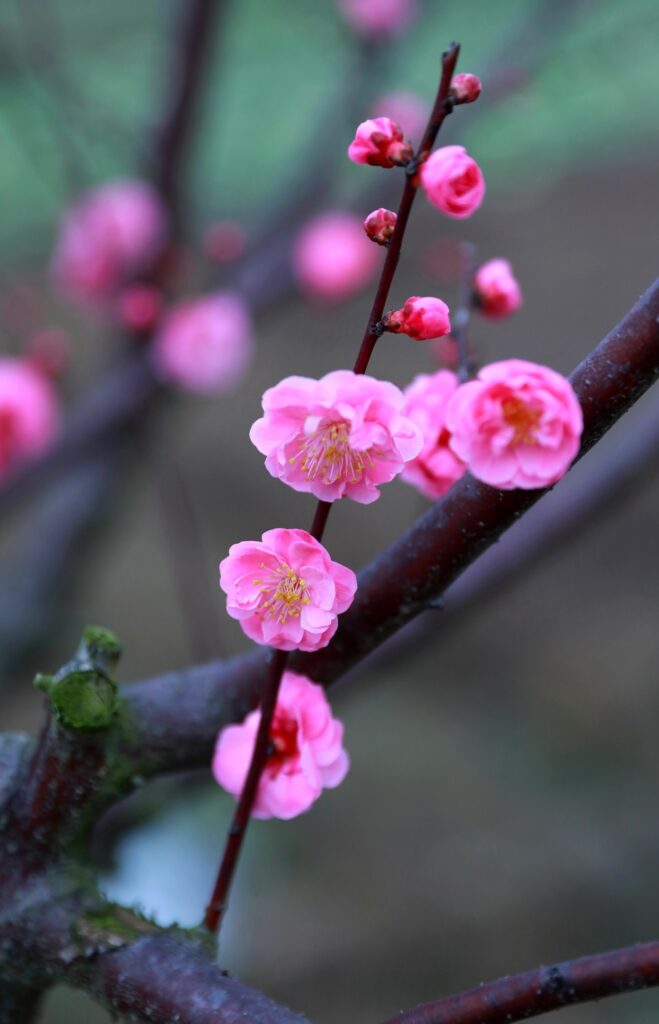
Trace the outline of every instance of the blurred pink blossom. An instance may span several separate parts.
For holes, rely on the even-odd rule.
[[[249,311],[239,296],[232,293],[218,293],[181,302],[168,313],[154,341],[153,358],[156,371],[163,379],[186,390],[203,393],[221,393],[232,389],[243,376],[253,356],[252,324]]]
[[[117,300],[117,311],[120,322],[128,329],[139,333],[149,332],[155,325],[161,313],[163,306],[163,296],[161,291],[154,286],[141,284],[136,284],[123,289],[120,293]]]
[[[565,474],[578,452],[583,424],[581,407],[569,381],[563,376],[544,366],[522,360],[512,359],[491,364],[481,369],[476,380],[462,385],[450,399],[446,412],[446,425],[451,434],[450,445],[454,453],[465,462],[473,476],[491,486],[506,490],[543,488],[555,483]]]
[[[270,732],[272,751],[261,776],[252,812],[253,817],[290,819],[308,810],[326,788],[334,788],[342,782],[349,768],[349,758],[343,746],[343,724],[333,717],[323,688],[302,675],[287,670],[283,676]],[[260,709],[250,712],[241,725],[229,725],[219,734],[213,760],[213,772],[218,784],[237,798],[242,792],[252,755],[261,718]]]
[[[429,105],[423,98],[414,93],[401,91],[384,95],[378,98],[373,105],[374,117],[389,117],[400,126],[405,137],[420,142],[424,130],[430,113]]]
[[[466,471],[466,466],[454,453],[449,446],[450,436],[445,423],[446,407],[459,386],[457,375],[447,370],[441,370],[432,374],[418,375],[404,391],[404,412],[421,430],[424,441],[423,448],[417,457],[405,465],[401,478],[414,486],[429,498],[437,499],[443,496]]]
[[[443,300],[430,296],[412,296],[406,300],[404,306],[400,309],[388,312],[382,322],[386,330],[395,333],[403,333],[415,340],[429,340],[442,337],[450,332],[451,328],[449,316],[449,308]]]
[[[406,162],[412,154],[412,146],[405,142],[401,128],[387,116],[383,116],[365,121],[358,125],[355,136],[348,149],[348,156],[354,163],[389,168]]]
[[[510,261],[503,259],[494,259],[480,266],[476,272],[474,279],[474,289],[478,311],[489,318],[503,318],[516,311],[522,305],[522,295],[520,286],[512,271]]]
[[[365,35],[379,37],[400,34],[408,25],[416,14],[417,8],[417,0],[339,0],[339,5],[344,16],[353,29]]]
[[[52,260],[52,272],[56,285],[72,299],[85,303],[96,303],[113,293],[133,274],[139,272],[156,253],[164,238],[166,229],[166,217],[157,192],[143,181],[124,179],[103,185],[86,194],[64,216]]]
[[[7,357],[1,357],[0,362],[0,478],[4,478],[20,464],[43,453],[53,443],[59,428],[60,415],[59,400],[48,378],[41,374],[26,360]]]
[[[263,400],[264,417],[253,423],[249,437],[259,451],[266,456],[266,467],[269,473],[298,491],[309,492],[325,502],[347,497],[366,505],[380,497],[378,486],[392,480],[421,449],[422,437],[416,426],[402,415],[403,395],[395,385],[347,370],[337,370],[318,380],[299,376],[289,377],[264,393]]]
[[[297,238],[293,257],[295,273],[301,288],[312,297],[336,301],[345,299],[359,291],[372,280],[380,263],[379,254],[364,233],[362,220],[358,216],[341,212],[333,212],[318,216],[308,223]]]
[[[357,586],[355,574],[345,566],[331,560],[325,547],[304,530],[279,528],[266,531],[260,541],[245,541],[232,545],[228,555],[220,564],[220,585],[227,595],[227,612],[232,618],[237,619],[246,635],[256,642],[283,650],[315,651],[326,646],[336,631],[338,624],[337,616],[351,605]]]
[[[439,148],[430,155],[420,168],[420,181],[428,199],[432,204],[448,215],[460,219],[467,218],[481,206],[485,192],[485,182],[479,166],[463,146],[453,145]]]
[[[62,329],[55,327],[43,327],[31,335],[25,345],[24,350],[26,363],[41,376],[55,380],[61,376],[69,365],[72,349],[70,336]]]

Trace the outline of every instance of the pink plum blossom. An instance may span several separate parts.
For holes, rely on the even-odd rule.
[[[315,651],[328,645],[337,628],[339,615],[351,605],[357,586],[355,574],[345,566],[331,560],[325,548],[305,530],[276,528],[263,533],[261,541],[245,541],[232,545],[228,556],[220,564],[220,585],[227,595],[227,613],[237,619],[246,635],[256,642],[283,650]]]
[[[449,401],[446,413],[446,425],[451,434],[450,445],[454,453],[465,462],[473,477],[502,490],[543,488],[555,483],[565,474],[578,452],[583,424],[581,407],[569,381],[558,373],[544,366],[522,360],[512,359],[485,366],[475,380],[462,385]]]
[[[349,758],[343,746],[343,724],[332,716],[331,709],[322,687],[301,675],[286,670],[283,676],[270,732],[272,752],[261,775],[252,811],[253,817],[290,819],[308,810],[326,788],[334,788],[342,782],[349,768]],[[241,725],[229,725],[219,734],[213,760],[213,772],[218,784],[237,798],[242,792],[254,748],[261,717],[261,710],[250,712]]]
[[[482,84],[479,78],[475,74],[469,73],[459,73],[451,80],[451,94],[455,103],[460,104],[471,103],[478,99],[482,90]]]
[[[333,501],[346,496],[366,505],[380,497],[378,486],[391,480],[401,472],[406,462],[418,455],[422,444],[421,431],[402,414],[403,395],[395,385],[347,370],[337,370],[318,380],[297,376],[288,377],[263,395],[264,416],[252,425],[250,438],[259,451],[266,456],[266,470],[299,492],[310,492],[322,501]]]
[[[229,292],[210,295],[182,302],[169,312],[154,341],[153,356],[156,371],[163,379],[184,389],[202,393],[221,393],[232,389],[242,377],[253,356],[252,326],[249,311],[239,296]]]
[[[50,381],[26,360],[7,357],[0,357],[0,478],[4,478],[19,464],[43,453],[52,443],[58,431],[60,418],[59,402]]]
[[[397,214],[385,208],[380,208],[373,211],[365,218],[363,226],[368,237],[377,244],[385,246],[393,234],[397,220]]]
[[[348,213],[333,212],[317,216],[305,226],[297,239],[294,249],[293,259],[296,276],[301,288],[312,297],[337,301],[345,299],[359,291],[372,280],[380,261],[378,252],[370,243],[363,230],[363,223],[359,217]]]
[[[67,296],[84,303],[94,304],[112,294],[133,274],[140,271],[156,253],[165,236],[166,216],[156,191],[144,181],[125,179],[103,185],[86,194],[64,217],[52,260],[52,271],[55,282]]]
[[[448,334],[451,329],[448,305],[439,298],[428,296],[413,296],[407,299],[402,308],[386,314],[382,322],[386,330],[395,333],[403,333],[415,340],[427,340],[439,338]]]
[[[348,149],[348,156],[355,163],[388,168],[405,163],[412,154],[411,144],[405,142],[401,128],[387,116],[366,120],[358,126],[354,139]]]
[[[395,92],[379,96],[373,106],[373,117],[388,116],[400,126],[405,137],[420,141],[430,113],[429,105],[424,99],[415,93],[407,92]]]
[[[474,279],[474,290],[478,309],[483,315],[494,319],[505,317],[516,311],[522,305],[522,295],[520,286],[512,271],[510,261],[503,259],[494,259],[480,266],[476,272]]]
[[[447,370],[441,370],[431,374],[418,375],[404,391],[404,412],[422,431],[424,442],[422,450],[416,458],[405,465],[401,478],[414,486],[429,498],[437,499],[443,496],[466,471],[466,465],[454,454],[449,445],[450,436],[446,426],[445,417],[448,403],[459,387],[458,376]]]
[[[485,193],[485,182],[479,166],[462,146],[452,145],[439,148],[430,155],[420,168],[420,181],[429,201],[449,216],[460,219],[467,218],[480,207]]]
[[[339,0],[339,5],[348,23],[357,31],[367,36],[382,37],[397,35],[404,31],[416,13],[417,7],[417,0]]]

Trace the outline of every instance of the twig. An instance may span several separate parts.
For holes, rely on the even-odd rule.
[[[569,1006],[659,985],[659,941],[589,956],[499,979],[465,992],[422,1005],[389,1018],[386,1024],[509,1024]]]
[[[204,916],[204,925],[212,933],[219,933],[230,890],[261,777],[269,755],[271,725],[282,678],[289,660],[288,652],[273,650],[271,654],[263,694],[258,731],[247,775],[227,837],[214,888]],[[362,341],[353,369],[355,374],[364,374],[378,339],[382,332],[379,328],[400,256],[403,239],[416,193],[415,175],[419,164],[431,150],[444,119],[453,110],[449,98],[450,86],[460,49],[454,42],[442,56],[442,71],[436,99],[428,124],[412,167],[407,173],[398,211],[396,225],[391,238]],[[310,532],[319,542],[322,538],[331,509],[331,502],[318,501]]]
[[[476,248],[474,244],[463,240],[459,245],[459,263],[460,261],[458,307],[452,317],[452,335],[456,343],[458,354],[458,377],[461,382],[467,381],[473,374],[475,367],[471,354],[468,333],[468,328],[473,307],[473,281],[476,257]]]

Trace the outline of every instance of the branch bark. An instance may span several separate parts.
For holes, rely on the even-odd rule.
[[[475,989],[419,1006],[391,1017],[385,1024],[510,1024],[560,1008],[659,985],[659,941],[589,956],[482,984]]]

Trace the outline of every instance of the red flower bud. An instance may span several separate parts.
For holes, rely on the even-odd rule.
[[[478,76],[470,73],[461,73],[453,77],[451,84],[451,95],[455,104],[471,103],[478,99],[482,90],[482,84]]]
[[[380,245],[386,245],[393,234],[397,219],[397,214],[384,208],[380,208],[375,210],[366,217],[364,221],[364,229],[367,235],[371,240]]]

